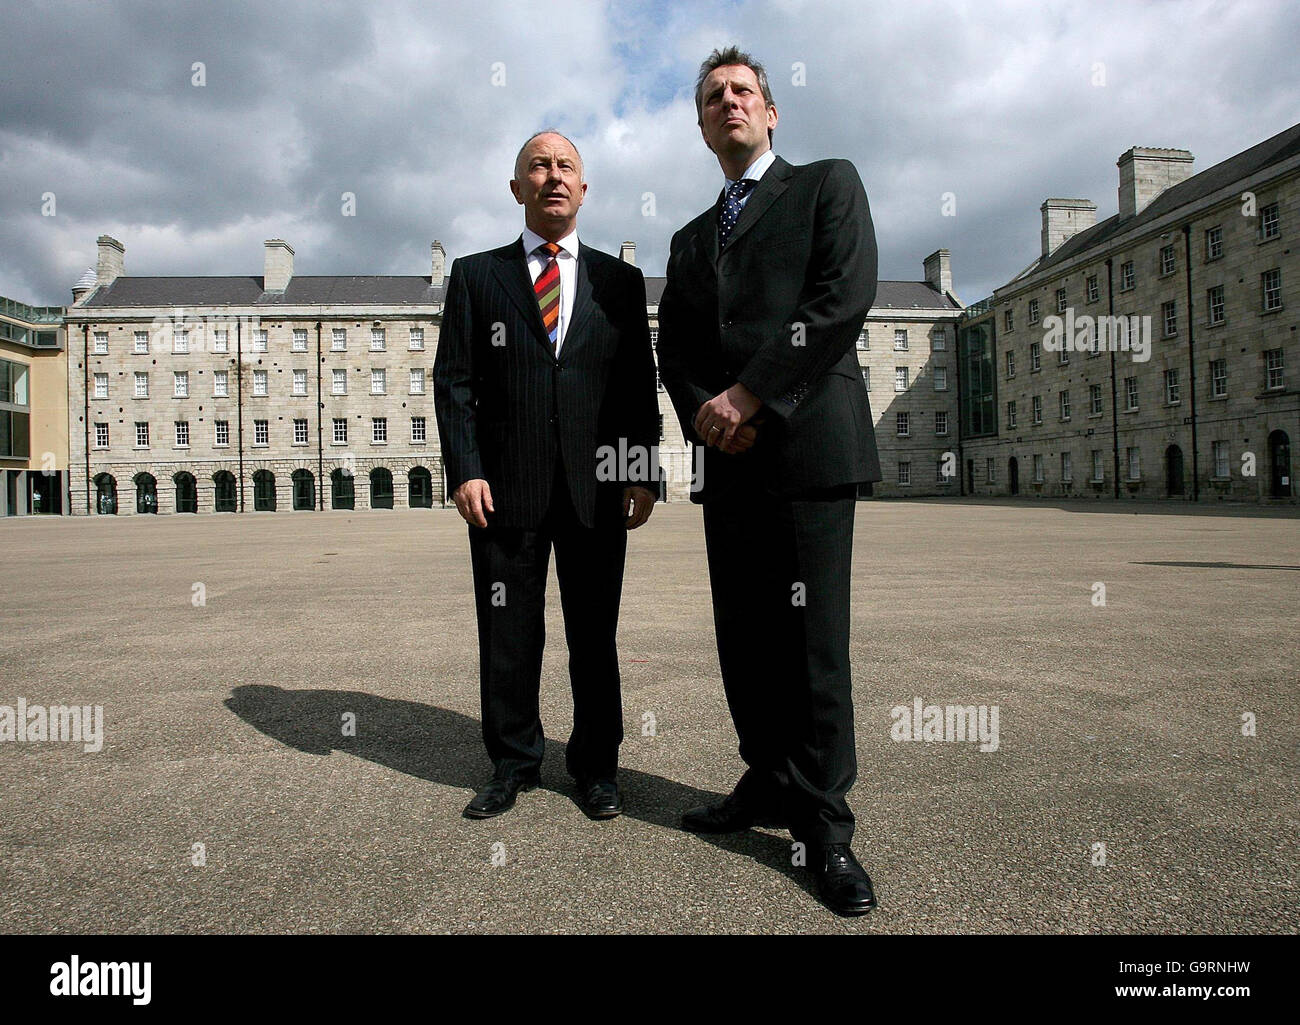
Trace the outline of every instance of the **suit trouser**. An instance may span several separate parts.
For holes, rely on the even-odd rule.
[[[855,502],[853,485],[801,495],[795,500],[768,495],[755,479],[746,478],[724,494],[704,501],[704,520],[720,666],[726,695],[740,743],[740,755],[749,767],[737,790],[759,805],[784,807],[795,839],[812,844],[846,843],[852,840],[855,820],[845,796],[857,777],[849,647],[852,538]]]
[[[616,500],[598,504],[595,528],[583,527],[573,509],[563,471],[557,470],[549,511],[536,529],[469,526],[480,647],[480,682],[483,738],[497,778],[536,778],[542,761],[545,739],[539,712],[540,679],[545,633],[544,603],[551,549],[555,550],[555,563],[565,626],[575,721],[566,752],[567,770],[577,779],[614,780],[623,726],[616,637],[627,536]]]

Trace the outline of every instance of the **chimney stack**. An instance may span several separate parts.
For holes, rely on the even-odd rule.
[[[1042,221],[1041,236],[1041,256],[1046,258],[1068,239],[1079,232],[1096,224],[1097,204],[1085,199],[1048,198],[1040,207]]]
[[[950,263],[950,251],[946,249],[940,249],[926,257],[923,263],[925,280],[944,296],[952,292],[952,281]]]
[[[431,246],[431,285],[435,290],[443,285],[445,274],[445,252],[441,242],[435,239]]]
[[[620,260],[635,266],[636,261],[635,257],[636,247],[635,242],[631,241],[624,241],[620,248]]]
[[[1120,219],[1133,216],[1140,212],[1166,189],[1187,179],[1192,173],[1194,156],[1187,150],[1134,147],[1122,154],[1117,163],[1120,174],[1118,194]]]
[[[106,235],[102,235],[97,238],[98,258],[96,280],[97,285],[102,286],[111,284],[117,277],[124,275],[124,247],[118,240]]]
[[[294,250],[283,239],[270,239],[265,241],[264,292],[284,292],[293,276],[294,258]]]

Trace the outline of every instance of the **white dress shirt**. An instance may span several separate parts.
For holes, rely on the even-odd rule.
[[[776,156],[773,150],[769,148],[747,168],[740,180],[749,179],[758,182],[774,161]],[[738,201],[742,209],[754,192],[752,188],[748,193]],[[730,179],[724,179],[727,190],[736,182]]]
[[[560,299],[557,329],[556,356],[560,352],[567,327],[571,319],[576,289],[576,267],[579,250],[579,240],[575,230],[557,242],[562,249],[556,256],[560,277]],[[535,251],[548,241],[525,226],[522,242],[532,283],[536,283],[549,259],[546,254]]]

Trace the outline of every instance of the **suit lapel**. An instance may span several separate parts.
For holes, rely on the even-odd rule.
[[[718,233],[718,226],[725,202],[726,191],[725,187],[720,193],[711,217],[707,218],[702,234],[701,241],[706,260],[710,268],[715,267],[719,256]]]
[[[787,181],[792,173],[791,165],[777,156],[750,195],[728,239],[727,251],[731,250],[742,236],[758,221],[772,204],[783,194],[787,187]],[[714,242],[716,250],[716,232]]]
[[[514,243],[497,251],[498,260],[495,267],[497,277],[511,299],[520,310],[537,340],[549,350],[550,344],[528,269],[521,238]]]
[[[582,331],[593,307],[593,288],[590,276],[588,248],[585,244],[579,243],[579,257],[576,263],[576,287],[571,317],[564,334],[560,352],[562,358],[572,345],[578,344],[582,338]]]

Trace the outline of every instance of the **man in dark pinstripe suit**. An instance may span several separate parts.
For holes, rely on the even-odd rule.
[[[449,274],[434,373],[434,396],[447,482],[469,531],[478,623],[483,734],[494,776],[465,809],[466,818],[491,818],[513,807],[517,793],[536,786],[545,743],[539,708],[546,577],[553,547],[564,619],[574,706],[574,727],[567,746],[566,766],[578,785],[578,803],[591,818],[612,818],[623,811],[615,773],[623,729],[616,637],[627,533],[647,521],[656,498],[658,410],[643,274],[634,266],[578,242],[575,222],[587,188],[576,148],[564,136],[548,131],[531,137],[518,154],[511,190],[526,215],[522,238],[500,248],[457,259]]]

